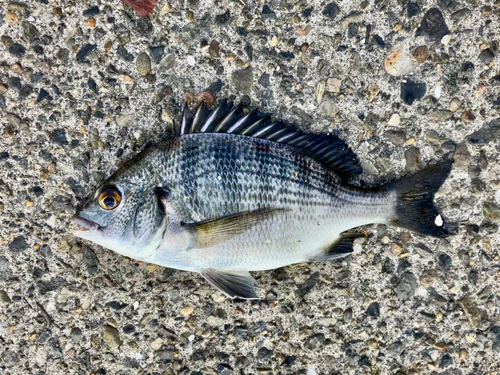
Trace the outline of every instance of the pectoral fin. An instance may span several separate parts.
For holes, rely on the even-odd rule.
[[[223,243],[240,234],[249,230],[257,224],[272,217],[271,216],[287,211],[283,209],[261,209],[257,210],[243,212],[228,216],[195,223],[182,223],[183,227],[190,231],[195,242],[194,247],[201,248],[209,247],[218,243]]]
[[[224,270],[217,270],[210,268],[201,271],[201,275],[211,284],[216,288],[222,292],[228,297],[232,299],[236,298],[249,299],[258,299],[255,289],[257,286],[256,282],[252,276],[250,275],[248,271]]]

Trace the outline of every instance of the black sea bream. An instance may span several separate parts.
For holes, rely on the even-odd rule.
[[[78,236],[135,259],[177,269],[198,272],[214,286],[231,298],[257,298],[255,283],[249,271],[266,270],[302,262],[326,261],[346,256],[353,251],[353,242],[360,235],[343,233],[349,229],[371,223],[393,224],[427,236],[444,237],[451,234],[451,227],[441,216],[433,203],[433,197],[450,172],[453,161],[450,157],[413,175],[376,189],[364,189],[347,184],[349,179],[362,173],[357,157],[337,136],[306,134],[264,117],[256,111],[245,113],[241,106],[234,106],[226,100],[212,111],[202,103],[193,114],[186,107],[175,136],[140,153],[107,179],[86,201],[73,220],[85,228],[74,233]]]

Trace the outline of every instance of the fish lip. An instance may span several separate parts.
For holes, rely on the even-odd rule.
[[[72,222],[84,228],[74,232],[80,232],[89,230],[91,231],[95,231],[101,229],[101,226],[97,223],[82,217],[77,214],[75,214],[71,219]]]

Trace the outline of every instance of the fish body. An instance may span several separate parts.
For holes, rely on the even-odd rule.
[[[195,116],[185,113],[176,137],[163,141],[143,152],[126,164],[100,186],[77,213],[75,220],[88,229],[74,233],[128,257],[173,268],[200,273],[211,283],[230,297],[256,298],[255,284],[248,271],[273,269],[295,263],[332,260],[350,254],[356,235],[343,235],[346,230],[370,223],[396,224],[426,234],[442,237],[450,233],[448,225],[436,225],[439,213],[432,203],[433,194],[448,175],[452,161],[447,160],[416,175],[379,189],[362,189],[347,184],[345,178],[361,173],[357,159],[350,149],[336,137],[307,135],[279,124],[267,123],[260,116],[236,115],[235,109],[223,103],[212,111],[200,106]],[[114,208],[112,203],[114,198],[120,200]]]

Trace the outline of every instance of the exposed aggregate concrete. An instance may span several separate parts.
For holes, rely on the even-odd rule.
[[[493,1],[296,1],[161,1],[148,18],[140,18],[118,0],[50,2],[46,0],[16,2],[0,1],[0,346],[0,372],[7,374],[245,374],[268,373],[299,374],[498,374],[500,345],[500,234],[500,73],[498,65],[500,3]],[[231,302],[196,275],[137,262],[73,237],[69,220],[78,204],[98,183],[149,141],[155,142],[171,132],[184,100],[194,102],[206,90],[219,99],[226,97],[258,107],[309,132],[336,132],[349,143],[362,161],[365,173],[357,183],[380,185],[454,152],[456,163],[451,175],[436,197],[446,216],[461,223],[459,234],[442,241],[379,225],[363,228],[372,234],[351,257],[336,263],[295,265],[272,271],[255,273],[262,301]]]

